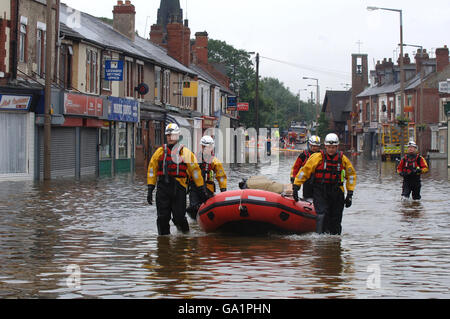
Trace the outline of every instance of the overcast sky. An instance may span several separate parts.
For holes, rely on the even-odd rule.
[[[345,84],[351,84],[351,53],[359,53],[359,41],[361,52],[369,55],[369,69],[373,69],[376,61],[385,58],[393,58],[400,38],[400,24],[399,13],[387,11],[367,11],[366,6],[376,6],[403,10],[404,40],[406,44],[421,45],[429,51],[450,44],[450,0],[252,0],[180,0],[181,6],[188,18],[192,37],[198,31],[207,31],[210,38],[224,41],[238,49],[259,52],[261,56],[260,70],[261,76],[269,76],[277,78],[297,94],[301,90],[306,89],[315,91],[315,87],[308,87],[316,81],[302,80],[303,76],[318,78],[322,100],[327,89],[342,90]],[[160,0],[131,0],[136,8],[136,28],[141,36],[148,37],[150,26],[156,22]],[[113,0],[61,0],[66,4],[78,10],[97,16],[112,17],[112,10],[117,1]],[[405,52],[411,55],[418,49],[407,47]],[[304,101],[309,93],[302,90],[301,97]],[[280,63],[272,60],[287,62],[288,64]]]

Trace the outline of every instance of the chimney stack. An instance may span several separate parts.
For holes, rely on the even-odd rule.
[[[113,25],[114,29],[127,37],[134,42],[136,33],[135,26],[135,17],[136,13],[134,5],[128,0],[124,2],[119,0],[114,8],[113,13]]]
[[[439,72],[443,71],[449,64],[449,50],[446,44],[443,46],[445,47],[436,49],[436,71]]]
[[[187,26],[187,20],[184,24],[176,22],[167,24],[167,46],[168,54],[175,59],[186,66],[189,66],[190,62],[190,30]]]
[[[164,31],[162,26],[160,25],[155,24],[151,26],[150,37],[150,41],[154,43],[163,47],[167,48],[167,45],[163,43],[164,35]]]
[[[205,32],[197,32],[195,35],[196,38],[194,46],[194,53],[196,57],[197,63],[200,64],[207,65],[208,63],[208,34],[205,30]]]
[[[418,48],[415,56],[416,66],[416,73],[418,74],[421,72],[423,65],[424,62],[428,60],[429,60],[429,56],[426,50],[427,49],[423,49],[422,53],[420,49],[421,48]]]

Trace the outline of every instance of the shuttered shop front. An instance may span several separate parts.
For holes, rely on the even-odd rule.
[[[98,137],[98,129],[90,128],[82,128],[81,130],[80,165],[80,176],[96,175],[98,170],[98,157],[97,153]]]
[[[76,177],[76,128],[68,127],[62,127],[60,128],[52,128],[51,133],[51,174],[52,178],[71,177]],[[43,179],[44,165],[44,129],[40,126],[39,133],[40,157],[40,175]]]
[[[27,119],[28,113],[20,114],[22,113],[0,113],[0,175],[13,174],[24,174],[28,173],[27,139]]]

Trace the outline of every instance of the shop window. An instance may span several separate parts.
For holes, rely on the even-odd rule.
[[[366,108],[365,119],[366,123],[368,121],[370,121],[370,103],[366,103]]]
[[[137,84],[145,83],[144,82],[144,65],[141,64],[137,64]],[[138,94],[138,98],[140,99],[144,99],[145,97],[144,95]]]
[[[133,78],[134,74],[133,65],[132,61],[125,60],[125,77],[126,75],[125,84],[126,82],[125,91],[126,89],[125,96],[128,97],[134,97],[134,82]]]
[[[67,89],[71,89],[71,85],[72,63],[72,59],[73,51],[72,46],[63,44],[62,46],[61,44],[60,55],[60,62],[59,75],[59,79],[58,79],[61,86]]]
[[[143,145],[143,130],[142,123],[140,122],[137,123],[136,138],[136,145],[140,145],[139,146]]]
[[[102,89],[107,91],[111,91],[111,81],[109,81],[105,80],[105,75],[103,70],[102,75]],[[112,59],[111,55],[104,55],[102,61],[102,69],[105,70],[106,66],[106,61]]]
[[[163,102],[167,104],[170,104],[170,70],[166,70],[164,71],[163,82]]]
[[[26,48],[26,42],[27,36],[26,38],[27,30],[27,26],[24,24],[20,24],[19,46],[19,61],[21,62],[25,62],[26,56],[25,58]]]
[[[158,146],[162,145],[162,134],[161,130],[162,126],[161,127],[161,122],[157,121],[154,122],[155,132],[155,145]]]
[[[155,66],[155,93],[154,91],[155,98],[155,102],[161,102],[161,68]]]
[[[112,156],[111,151],[111,135],[110,128],[108,127],[104,127],[100,129],[100,160],[109,159],[111,159]]]
[[[98,56],[97,52],[89,49],[87,49],[86,56],[86,91],[90,93],[97,93],[97,85],[98,81],[97,77],[98,71]]]
[[[128,158],[128,138],[127,123],[122,122],[118,122],[118,142],[119,154],[119,158]]]
[[[44,31],[40,29],[37,30],[36,47],[36,55],[37,75],[41,77],[45,76],[44,75],[45,67],[45,54],[46,48],[45,41],[45,31]]]

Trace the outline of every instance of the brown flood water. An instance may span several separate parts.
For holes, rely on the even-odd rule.
[[[67,180],[47,183],[17,182],[0,182],[0,298],[300,298],[450,298],[450,186],[446,161],[432,161],[430,174],[423,177],[422,202],[404,202],[400,200],[401,180],[395,173],[395,164],[352,158],[358,174],[358,186],[355,193],[353,206],[344,212],[342,236],[296,235],[271,235],[256,237],[233,236],[220,234],[206,234],[190,219],[191,233],[184,236],[172,226],[172,236],[158,237],[156,227],[156,208],[147,206],[145,172],[103,179]],[[291,155],[282,155],[279,165],[242,165],[228,168],[229,189],[236,189],[241,177],[261,174],[283,183],[288,183],[290,168],[295,158]]]

